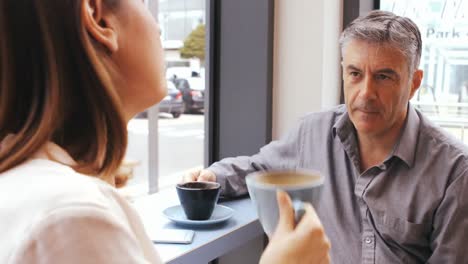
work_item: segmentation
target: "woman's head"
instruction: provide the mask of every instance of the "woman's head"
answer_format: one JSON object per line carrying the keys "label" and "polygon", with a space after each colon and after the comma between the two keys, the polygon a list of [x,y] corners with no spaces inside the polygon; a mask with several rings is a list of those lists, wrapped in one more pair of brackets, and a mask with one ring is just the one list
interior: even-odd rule
{"label": "woman's head", "polygon": [[165,96],[165,81],[163,77],[162,49],[159,39],[159,28],[141,0],[0,0],[0,140],[8,134],[15,134],[14,141],[0,150],[0,172],[15,166],[27,159],[48,141],[52,141],[65,148],[78,163],[77,170],[89,174],[111,175],[119,165],[125,153],[127,136],[126,123],[133,115],[159,101]]}

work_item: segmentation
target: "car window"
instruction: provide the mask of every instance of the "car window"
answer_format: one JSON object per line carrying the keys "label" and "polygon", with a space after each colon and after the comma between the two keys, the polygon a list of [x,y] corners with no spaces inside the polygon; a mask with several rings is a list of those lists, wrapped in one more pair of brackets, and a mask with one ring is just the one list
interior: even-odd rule
{"label": "car window", "polygon": [[174,83],[170,81],[167,81],[167,88],[168,90],[172,90],[176,89],[176,87]]}
{"label": "car window", "polygon": [[203,78],[198,78],[198,77],[196,78],[188,78],[187,80],[189,84],[191,89],[196,90],[204,90],[205,88],[205,83]]}
{"label": "car window", "polygon": [[174,79],[175,86],[179,89],[189,89],[190,87],[190,86],[186,79],[176,79],[175,81]]}

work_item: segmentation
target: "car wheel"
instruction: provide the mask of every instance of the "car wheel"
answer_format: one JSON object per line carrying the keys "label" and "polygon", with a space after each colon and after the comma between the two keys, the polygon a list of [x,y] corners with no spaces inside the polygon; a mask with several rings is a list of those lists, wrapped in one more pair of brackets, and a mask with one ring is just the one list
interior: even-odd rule
{"label": "car wheel", "polygon": [[173,117],[174,118],[178,118],[182,115],[181,114],[180,112],[175,112],[171,113]]}
{"label": "car wheel", "polygon": [[192,109],[190,108],[188,103],[184,101],[183,106],[184,110],[184,114],[185,113],[189,114],[192,113]]}

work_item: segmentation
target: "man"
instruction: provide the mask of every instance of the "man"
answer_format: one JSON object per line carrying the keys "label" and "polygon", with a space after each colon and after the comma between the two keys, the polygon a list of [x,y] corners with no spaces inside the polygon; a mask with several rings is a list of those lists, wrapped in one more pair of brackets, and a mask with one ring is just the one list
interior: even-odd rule
{"label": "man", "polygon": [[397,16],[389,12],[374,11],[356,20],[341,34],[342,63],[345,100],[346,104],[325,112],[309,114],[302,119],[297,127],[281,140],[273,142],[262,148],[259,153],[251,157],[228,158],[214,164],[207,169],[187,176],[185,180],[207,180],[220,182],[225,195],[235,195],[246,193],[245,176],[249,173],[260,170],[278,170],[303,168],[319,170],[326,178],[321,200],[316,209],[332,245],[331,258],[333,263],[463,263],[468,262],[468,252],[465,248],[468,240],[468,172],[467,150],[463,144],[453,139],[408,103],[422,82],[423,72],[418,69],[421,53],[421,36],[417,27],[410,19]]}

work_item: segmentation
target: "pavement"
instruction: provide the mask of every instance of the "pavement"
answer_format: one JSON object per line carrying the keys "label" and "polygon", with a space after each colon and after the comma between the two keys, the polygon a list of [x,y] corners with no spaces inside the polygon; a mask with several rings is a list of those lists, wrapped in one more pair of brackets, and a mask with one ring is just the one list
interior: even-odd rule
{"label": "pavement", "polygon": [[[175,120],[171,115],[160,114],[158,121],[159,140],[158,143],[159,184],[163,187],[172,185],[178,181],[184,174],[193,169],[202,168],[204,156],[204,114],[184,114]],[[147,187],[148,179],[148,165],[150,161],[148,159],[148,123],[147,119],[132,119],[128,125],[128,136],[129,138],[126,159],[139,161],[140,164],[134,169],[134,178],[128,182],[128,186],[143,186]]]}

